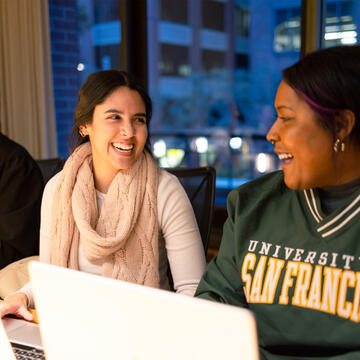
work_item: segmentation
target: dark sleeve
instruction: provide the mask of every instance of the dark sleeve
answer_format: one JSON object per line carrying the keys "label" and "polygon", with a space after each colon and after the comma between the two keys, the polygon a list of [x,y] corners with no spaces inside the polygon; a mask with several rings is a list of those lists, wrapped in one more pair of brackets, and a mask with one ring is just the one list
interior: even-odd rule
{"label": "dark sleeve", "polygon": [[228,217],[224,226],[221,244],[218,255],[210,262],[198,286],[195,296],[219,302],[243,307],[247,307],[246,298],[243,289],[243,284],[241,280],[241,264],[238,264],[235,251],[236,243],[240,239],[236,239],[234,230],[236,223],[234,200],[236,196],[229,196],[228,201]]}
{"label": "dark sleeve", "polygon": [[38,254],[39,250],[40,206],[43,187],[43,182],[41,172],[34,159],[20,146],[15,148],[1,149],[2,152],[0,162],[0,268],[1,268],[12,262],[25,257]]}

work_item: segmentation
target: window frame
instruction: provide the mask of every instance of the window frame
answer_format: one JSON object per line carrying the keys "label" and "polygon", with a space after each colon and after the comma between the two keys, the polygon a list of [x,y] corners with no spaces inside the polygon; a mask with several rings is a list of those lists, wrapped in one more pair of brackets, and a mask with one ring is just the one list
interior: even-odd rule
{"label": "window frame", "polygon": [[[121,62],[125,70],[131,73],[137,78],[148,88],[148,62],[147,39],[147,0],[139,0],[135,1],[129,0],[119,0],[120,4],[120,15],[122,35]],[[323,43],[325,28],[325,22],[326,0],[301,0],[301,42],[300,57],[315,50],[323,47]],[[140,52],[143,56],[137,56]]]}

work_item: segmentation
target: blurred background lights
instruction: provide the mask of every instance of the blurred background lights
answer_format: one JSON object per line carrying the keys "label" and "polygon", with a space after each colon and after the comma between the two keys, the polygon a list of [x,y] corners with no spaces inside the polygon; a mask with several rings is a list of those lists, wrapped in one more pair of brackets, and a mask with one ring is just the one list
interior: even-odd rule
{"label": "blurred background lights", "polygon": [[203,153],[207,152],[208,148],[208,142],[207,138],[203,137],[198,137],[195,141],[196,149],[198,153]]}
{"label": "blurred background lights", "polygon": [[357,43],[357,32],[355,31],[345,31],[341,32],[332,32],[326,33],[324,37],[326,41],[327,40],[336,40],[340,39],[340,42],[343,44],[353,44]]}
{"label": "blurred background lights", "polygon": [[185,154],[184,150],[180,149],[168,149],[166,155],[168,167],[175,167],[179,166]]}
{"label": "blurred background lights", "polygon": [[229,142],[229,147],[230,145],[231,149],[236,150],[240,149],[240,148],[242,144],[242,139],[239,137],[232,137]]}
{"label": "blurred background lights", "polygon": [[77,70],[79,71],[83,71],[85,69],[85,65],[83,63],[79,63],[77,66]]}
{"label": "blurred background lights", "polygon": [[166,155],[166,144],[164,140],[159,140],[155,142],[153,146],[153,153],[155,157],[160,158]]}
{"label": "blurred background lights", "polygon": [[250,146],[248,142],[249,141],[243,141],[242,144],[242,153],[245,154],[249,154],[250,152]]}
{"label": "blurred background lights", "polygon": [[255,164],[256,170],[260,173],[264,173],[270,170],[271,168],[271,156],[268,154],[263,153],[259,153],[258,155],[257,153]]}

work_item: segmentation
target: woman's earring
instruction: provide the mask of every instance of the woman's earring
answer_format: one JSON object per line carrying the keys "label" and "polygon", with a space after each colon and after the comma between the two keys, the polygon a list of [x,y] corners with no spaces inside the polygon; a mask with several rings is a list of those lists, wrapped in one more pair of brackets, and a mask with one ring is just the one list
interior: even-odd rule
{"label": "woman's earring", "polygon": [[338,140],[337,138],[333,146],[333,148],[334,152],[338,153],[339,152],[344,152],[345,150],[345,143],[338,138]]}
{"label": "woman's earring", "polygon": [[80,136],[84,138],[86,136],[82,131],[80,128],[79,131]]}

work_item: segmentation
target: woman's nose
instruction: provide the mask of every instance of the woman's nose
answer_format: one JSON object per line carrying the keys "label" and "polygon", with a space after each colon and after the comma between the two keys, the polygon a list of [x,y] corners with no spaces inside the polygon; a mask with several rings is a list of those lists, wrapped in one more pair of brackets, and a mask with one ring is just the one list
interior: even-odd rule
{"label": "woman's nose", "polygon": [[133,137],[135,134],[135,129],[132,123],[132,122],[125,121],[121,126],[121,134],[124,136],[129,137]]}
{"label": "woman's nose", "polygon": [[276,130],[276,120],[268,132],[266,136],[267,141],[271,142],[273,144],[277,141],[279,137]]}

